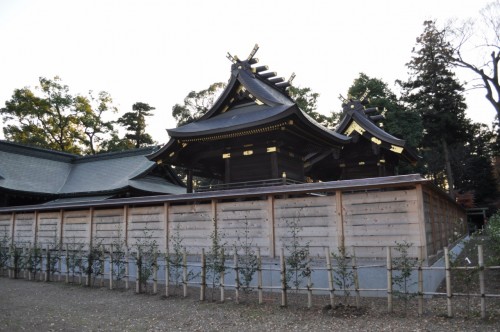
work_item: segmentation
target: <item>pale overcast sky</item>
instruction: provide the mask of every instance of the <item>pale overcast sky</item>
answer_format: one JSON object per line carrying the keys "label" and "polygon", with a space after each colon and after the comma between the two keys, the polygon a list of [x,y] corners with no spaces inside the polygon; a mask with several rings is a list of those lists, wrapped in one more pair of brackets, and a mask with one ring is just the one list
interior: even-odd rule
{"label": "pale overcast sky", "polygon": [[[246,58],[256,42],[261,47],[256,56],[260,62],[287,79],[295,71],[294,85],[311,87],[313,91],[320,93],[319,111],[323,113],[340,110],[339,94],[344,94],[360,72],[383,80],[396,90],[393,83],[397,79],[408,79],[405,63],[410,60],[416,39],[423,31],[423,20],[436,19],[443,25],[450,18],[476,17],[489,0],[429,0],[409,1],[397,0],[303,1],[289,0],[219,1],[189,0],[185,1],[29,0],[0,0],[0,108],[16,88],[37,85],[39,76],[51,78],[58,75],[73,93],[85,94],[88,90],[109,92],[122,113],[130,110],[133,103],[140,101],[156,107],[155,116],[148,121],[152,137],[161,144],[169,139],[164,129],[174,127],[175,123],[171,116],[171,108],[176,103],[181,103],[189,91],[206,89],[212,82],[229,80],[230,63],[226,58],[226,52]],[[475,121],[490,124],[494,118],[494,110],[485,100],[483,91],[476,90],[466,93],[470,117]],[[457,72],[459,79],[463,81],[472,78],[468,72]]]}

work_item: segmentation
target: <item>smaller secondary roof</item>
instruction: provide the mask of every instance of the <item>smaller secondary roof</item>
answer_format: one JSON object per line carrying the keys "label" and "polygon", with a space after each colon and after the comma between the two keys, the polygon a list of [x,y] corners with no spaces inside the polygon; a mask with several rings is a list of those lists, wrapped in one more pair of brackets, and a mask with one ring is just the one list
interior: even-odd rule
{"label": "smaller secondary roof", "polygon": [[11,191],[62,196],[91,195],[104,195],[128,188],[133,188],[147,192],[155,193],[174,194],[185,193],[185,189],[169,168],[168,170],[171,182],[162,177],[149,175],[158,165],[144,157],[158,148],[150,147],[119,152],[108,153],[91,156],[80,156],[3,141],[0,141],[0,188]]}
{"label": "smaller secondary roof", "polygon": [[401,154],[408,162],[415,162],[419,158],[415,150],[407,145],[406,141],[395,137],[385,131],[374,122],[383,118],[383,115],[370,115],[377,112],[378,108],[370,108],[366,109],[362,104],[363,98],[360,100],[344,100],[343,105],[343,110],[344,116],[335,130],[336,132],[347,136],[351,136],[354,134],[358,134],[364,137],[385,149],[397,154]]}

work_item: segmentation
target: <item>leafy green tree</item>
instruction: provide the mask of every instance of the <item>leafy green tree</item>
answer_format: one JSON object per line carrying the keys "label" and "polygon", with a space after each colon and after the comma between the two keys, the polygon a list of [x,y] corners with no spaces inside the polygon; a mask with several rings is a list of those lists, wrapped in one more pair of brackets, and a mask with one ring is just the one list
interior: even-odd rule
{"label": "leafy green tree", "polygon": [[5,125],[3,131],[7,140],[55,150],[79,154],[94,154],[98,152],[106,141],[113,129],[112,123],[103,119],[109,111],[116,112],[116,108],[112,104],[111,96],[103,91],[94,96],[91,91],[87,96],[77,95],[76,97],[71,94],[68,86],[63,84],[60,78],[49,79],[42,77],[38,80],[40,85],[33,90],[28,87],[15,90],[10,100],[5,102],[5,107],[0,109]]}
{"label": "leafy green tree", "polygon": [[354,99],[358,99],[369,89],[368,97],[370,107],[378,107],[385,110],[384,130],[398,138],[405,139],[410,146],[417,147],[420,145],[423,130],[421,118],[419,113],[405,109],[398,99],[394,92],[391,91],[387,84],[380,79],[370,77],[364,73],[360,73],[351,86],[348,91],[348,95],[353,97]]}
{"label": "leafy green tree", "polygon": [[[459,145],[471,140],[467,131],[469,122],[466,120],[465,113],[466,106],[463,95],[464,88],[457,80],[451,69],[452,48],[445,38],[445,31],[437,29],[434,21],[424,21],[424,31],[417,39],[417,46],[413,50],[414,55],[407,65],[410,71],[411,76],[407,82],[400,82],[404,92],[403,99],[408,108],[419,113],[425,130],[422,142],[422,147],[424,151],[424,158],[428,158],[425,165],[428,175],[434,178],[437,184],[448,188],[452,195],[455,188],[454,176],[451,163],[450,149],[451,145]],[[427,152],[436,157],[429,163],[431,158]]]}
{"label": "leafy green tree", "polygon": [[148,116],[152,116],[152,112],[155,108],[145,103],[137,102],[132,107],[133,112],[128,112],[118,119],[116,122],[124,126],[128,132],[125,136],[127,139],[133,142],[135,148],[138,148],[152,144],[154,144],[152,137],[146,131],[146,123],[145,118]]}
{"label": "leafy green tree", "polygon": [[207,112],[213,105],[216,99],[220,94],[227,84],[218,82],[210,85],[207,89],[196,92],[197,91],[191,91],[185,98],[183,104],[177,104],[172,107],[172,115],[177,122],[177,126],[181,126],[197,120]]}
{"label": "leafy green tree", "polygon": [[79,125],[78,113],[73,106],[73,97],[69,92],[68,86],[62,84],[60,78],[48,79],[40,76],[39,83],[41,96],[37,96],[29,87],[15,90],[11,99],[5,102],[5,107],[0,109],[5,125],[3,130],[5,138],[8,140],[71,153],[82,153],[82,148],[78,143],[81,139],[83,133]]}
{"label": "leafy green tree", "polygon": [[82,140],[84,145],[88,149],[87,154],[96,154],[99,150],[99,145],[105,141],[105,135],[113,131],[113,125],[111,121],[105,121],[102,116],[109,111],[117,113],[117,109],[112,104],[112,98],[107,92],[101,91],[95,98],[93,95],[91,90],[88,97],[77,95],[74,100],[75,108],[78,113],[78,118],[82,128],[83,134]]}

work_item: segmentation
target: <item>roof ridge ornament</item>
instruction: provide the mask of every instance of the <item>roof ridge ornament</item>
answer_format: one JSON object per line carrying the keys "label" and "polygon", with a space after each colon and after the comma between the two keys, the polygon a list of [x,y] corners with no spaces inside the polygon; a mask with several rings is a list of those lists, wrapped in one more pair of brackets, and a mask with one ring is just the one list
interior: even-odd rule
{"label": "roof ridge ornament", "polygon": [[367,87],[365,91],[359,100],[361,102],[365,101],[364,100],[368,95],[370,91],[369,87],[368,89]]}
{"label": "roof ridge ornament", "polygon": [[254,57],[256,53],[259,49],[259,45],[256,43],[254,46],[254,47],[251,52],[247,58],[247,61],[249,61]]}

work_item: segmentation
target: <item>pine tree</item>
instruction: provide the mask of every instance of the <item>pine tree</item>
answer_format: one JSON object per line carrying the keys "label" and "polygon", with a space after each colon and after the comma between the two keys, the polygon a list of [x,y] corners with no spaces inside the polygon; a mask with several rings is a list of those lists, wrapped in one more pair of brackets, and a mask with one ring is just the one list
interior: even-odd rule
{"label": "pine tree", "polygon": [[145,117],[153,115],[151,113],[155,108],[145,103],[137,102],[132,107],[133,112],[128,112],[118,119],[116,122],[126,127],[127,131],[126,138],[134,143],[134,147],[138,148],[149,145],[154,143],[152,138],[146,131],[146,126]]}
{"label": "pine tree", "polygon": [[407,106],[421,115],[424,131],[422,146],[425,167],[427,175],[432,177],[437,185],[448,188],[452,195],[455,188],[451,154],[455,146],[462,146],[472,139],[469,134],[470,123],[465,117],[466,104],[462,94],[464,89],[451,70],[451,61],[454,50],[446,40],[445,32],[437,29],[434,21],[424,21],[424,31],[417,39],[417,45],[413,50],[414,55],[407,65],[410,71],[411,77],[407,82],[401,82],[404,93],[403,99]]}

